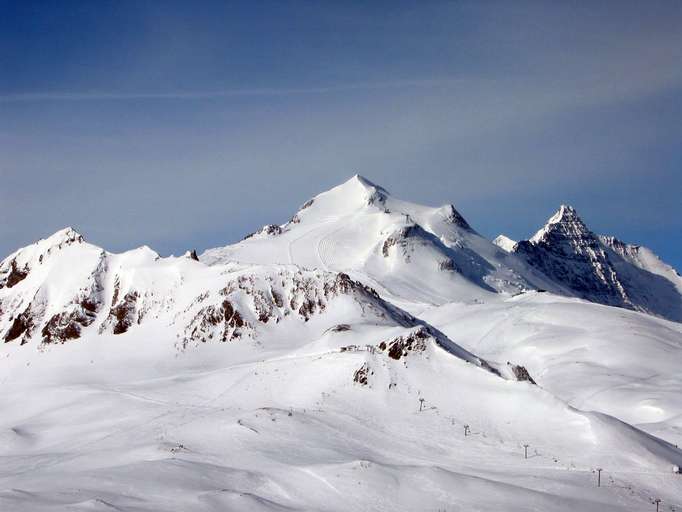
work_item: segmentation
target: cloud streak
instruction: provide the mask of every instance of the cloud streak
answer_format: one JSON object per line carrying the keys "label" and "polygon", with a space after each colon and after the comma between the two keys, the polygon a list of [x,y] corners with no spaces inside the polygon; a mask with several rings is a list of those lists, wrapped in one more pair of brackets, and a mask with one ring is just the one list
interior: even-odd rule
{"label": "cloud streak", "polygon": [[380,82],[364,82],[325,86],[290,88],[240,88],[209,91],[165,92],[133,92],[129,93],[117,92],[41,92],[0,94],[0,103],[14,103],[44,101],[57,101],[142,100],[192,100],[217,99],[235,97],[262,97],[293,96],[315,94],[323,94],[353,91],[366,91],[390,89],[411,89],[434,88],[445,86],[450,86],[463,83],[463,79],[453,78],[444,78],[440,79],[414,80],[399,80]]}

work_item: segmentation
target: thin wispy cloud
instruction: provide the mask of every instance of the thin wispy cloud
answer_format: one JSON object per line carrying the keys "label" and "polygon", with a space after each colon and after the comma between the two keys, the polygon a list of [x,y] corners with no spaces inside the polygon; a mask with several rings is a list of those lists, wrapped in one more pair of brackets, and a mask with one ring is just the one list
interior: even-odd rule
{"label": "thin wispy cloud", "polygon": [[192,100],[230,98],[229,97],[287,96],[334,93],[348,91],[364,91],[388,89],[403,89],[430,88],[455,85],[464,81],[453,77],[442,79],[414,80],[401,80],[377,82],[354,83],[326,86],[291,88],[242,88],[208,91],[156,92],[67,92],[38,92],[7,94],[0,94],[0,102],[8,103],[19,102],[46,101],[82,101],[115,100]]}

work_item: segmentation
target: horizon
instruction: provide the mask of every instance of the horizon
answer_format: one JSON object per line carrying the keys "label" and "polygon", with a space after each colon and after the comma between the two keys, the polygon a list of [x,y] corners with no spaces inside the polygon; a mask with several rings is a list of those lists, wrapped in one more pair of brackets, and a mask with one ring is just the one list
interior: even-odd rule
{"label": "horizon", "polygon": [[682,268],[682,218],[678,191],[682,188],[682,146],[679,139],[682,115],[682,5],[669,0],[647,4],[612,2],[586,6],[531,2],[434,2],[418,7],[408,2],[320,4],[267,2],[263,4],[206,2],[197,10],[182,2],[72,1],[53,6],[41,3],[8,1],[0,25],[0,164],[0,255],[5,256],[70,224],[99,246],[118,252],[146,244],[164,255],[228,245],[268,223],[283,223],[304,201],[358,173],[407,201],[434,206],[450,203],[488,240],[502,233],[515,240],[529,239],[562,204],[572,204],[592,231],[648,247],[676,269]]}
{"label": "horizon", "polygon": [[[105,246],[90,239],[88,235],[78,228],[71,225],[67,225],[54,231],[31,242],[34,243],[51,237],[63,231],[72,230],[83,237],[86,242],[90,243],[110,252],[117,253],[133,250],[143,247],[148,247],[158,254],[162,257],[179,257],[190,251],[195,250],[200,254],[209,249],[223,247],[219,245],[208,247],[188,247],[183,251],[176,253],[163,253],[148,244],[142,244],[138,246],[112,250]],[[565,208],[572,209],[595,235],[613,236],[617,239],[621,239],[618,236],[610,233],[600,233],[596,232],[590,228],[589,222],[585,222],[579,211],[570,204],[562,203],[543,221],[537,226],[536,230],[529,234],[523,238],[516,238],[510,237],[505,233],[500,233],[494,237],[492,237],[480,234],[491,241],[498,236],[504,236],[515,242],[531,239],[533,235],[544,227]],[[322,191],[307,199],[311,200],[316,197],[357,178],[371,185],[382,189],[391,196],[401,200],[410,202],[409,198],[397,197],[391,193],[391,191],[382,185],[363,175],[356,173],[344,181],[326,190]],[[437,208],[447,205],[451,205],[464,217],[467,222],[476,231],[475,225],[452,203],[447,203],[439,205],[422,205]],[[237,239],[226,242],[223,246],[231,245],[244,239],[250,233],[246,233]],[[0,261],[22,247],[17,247],[7,254],[3,255],[0,254]],[[621,240],[622,241],[630,244],[648,246],[625,240]],[[298,210],[307,200],[301,202],[299,206],[294,208],[294,212]],[[273,222],[268,224],[284,225],[286,221],[277,223]],[[669,263],[663,259],[664,263]],[[675,265],[671,265],[676,269]],[[265,225],[257,227],[260,228]]]}

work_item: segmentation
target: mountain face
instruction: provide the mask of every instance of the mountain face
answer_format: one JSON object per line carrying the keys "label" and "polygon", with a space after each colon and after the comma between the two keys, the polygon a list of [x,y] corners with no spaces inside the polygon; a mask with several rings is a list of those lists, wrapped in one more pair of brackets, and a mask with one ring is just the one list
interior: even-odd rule
{"label": "mountain face", "polygon": [[[207,251],[198,259],[194,251],[181,258],[163,258],[147,247],[116,255],[85,242],[82,236],[69,227],[0,261],[0,335],[4,342],[26,343],[35,337],[48,344],[80,338],[83,330],[121,334],[149,317],[172,316],[171,324],[182,324],[184,344],[193,342],[186,329],[198,334],[207,328],[208,318],[189,318],[189,306],[182,312],[176,310],[194,284],[212,273],[223,288],[201,285],[194,299],[212,291],[220,300],[193,314],[217,318],[231,327],[210,335],[226,340],[276,316],[294,314],[305,319],[323,309],[334,287],[328,283],[330,276],[343,275],[351,282],[372,286],[376,301],[385,300],[416,313],[425,307],[453,302],[479,302],[538,288],[603,304],[646,312],[677,321],[682,320],[682,278],[646,248],[592,233],[573,208],[564,205],[530,240],[515,242],[501,235],[492,243],[480,236],[452,205],[430,208],[395,199],[386,190],[357,175],[345,183],[311,199],[285,225],[267,225],[237,244]],[[227,299],[228,277],[240,273],[256,279],[250,304],[221,305]],[[273,298],[283,292],[272,285],[277,279],[301,295]],[[361,288],[342,286],[343,293],[358,293]]]}
{"label": "mountain face", "polygon": [[624,244],[611,237],[600,237],[591,232],[571,206],[564,206],[529,240],[516,242],[502,235],[491,242],[480,236],[452,205],[431,208],[396,199],[383,188],[360,176],[355,176],[348,181],[311,199],[286,224],[265,226],[239,243],[207,251],[199,258],[210,265],[233,261],[258,264],[285,263],[346,273],[363,282],[369,283],[384,297],[409,309],[416,301],[424,306],[439,305],[454,301],[481,302],[501,293],[511,295],[537,289],[579,298],[602,304],[641,311],[678,321],[682,320],[682,287],[679,276],[647,249]]}
{"label": "mountain face", "polygon": [[207,251],[200,256],[201,261],[212,264],[236,261],[247,263],[290,263],[309,268],[320,268],[347,273],[377,289],[381,295],[397,303],[442,304],[451,301],[478,301],[499,293],[511,294],[539,287],[560,291],[558,287],[514,256],[509,254],[478,234],[452,205],[433,208],[418,205],[394,198],[383,188],[360,176],[355,176],[348,181],[307,201],[288,223],[281,225],[268,225],[239,243]]}
{"label": "mountain face", "polygon": [[[634,511],[648,508],[654,495],[678,509],[682,494],[674,467],[682,466],[682,378],[680,372],[682,325],[633,311],[599,306],[591,301],[673,317],[681,278],[647,249],[592,234],[573,209],[564,206],[531,241],[485,240],[452,205],[432,208],[401,201],[362,177],[357,177],[306,202],[288,223],[265,226],[235,245],[165,259],[146,246],[118,254],[96,247],[70,227],[17,251],[0,262],[0,499],[0,510],[27,512],[62,510],[186,511],[371,510],[527,510],[529,505],[549,511]],[[601,488],[594,487],[594,467],[605,468]]]}
{"label": "mountain face", "polygon": [[163,258],[146,247],[115,255],[84,241],[84,237],[68,227],[28,247],[18,250],[0,263],[0,339],[6,344],[35,344],[42,348],[57,344],[71,343],[83,338],[124,335],[143,326],[172,332],[176,349],[183,350],[209,342],[232,342],[241,340],[258,344],[269,337],[298,332],[303,341],[314,332],[323,332],[359,322],[370,322],[377,332],[376,348],[396,360],[418,347],[423,351],[428,343],[461,359],[499,375],[498,370],[460,347],[433,328],[382,299],[374,290],[345,274],[288,265],[247,265],[232,263],[208,267],[198,261],[192,252],[181,258]]}
{"label": "mountain face", "polygon": [[682,320],[682,297],[679,278],[671,268],[666,266],[649,250],[625,244],[612,237],[600,237],[591,232],[572,207],[563,205],[530,240],[518,242],[510,250],[557,284],[566,288],[577,297],[597,303],[651,313],[677,321]]}
{"label": "mountain face", "polygon": [[601,242],[625,260],[645,271],[661,276],[668,280],[682,293],[682,276],[672,267],[664,262],[651,250],[643,246],[625,243],[612,236],[599,236]]}

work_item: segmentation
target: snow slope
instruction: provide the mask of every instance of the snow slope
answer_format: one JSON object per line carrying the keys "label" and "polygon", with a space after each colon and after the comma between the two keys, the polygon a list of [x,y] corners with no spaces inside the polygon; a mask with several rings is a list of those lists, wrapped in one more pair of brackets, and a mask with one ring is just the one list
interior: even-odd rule
{"label": "snow slope", "polygon": [[[93,510],[97,511],[458,510],[629,511],[653,509],[652,499],[662,498],[662,511],[682,508],[682,477],[672,470],[681,464],[682,405],[678,367],[682,357],[682,324],[570,297],[572,284],[485,240],[451,206],[428,208],[394,199],[383,189],[358,176],[312,200],[286,225],[267,226],[241,243],[196,255],[162,258],[146,246],[116,255],[91,244],[69,227],[9,256],[0,263],[0,511]],[[642,248],[601,240],[610,262],[617,253],[633,267],[671,280],[675,272]],[[600,488],[596,487],[596,468],[603,468]]]}
{"label": "snow slope", "polygon": [[495,245],[508,252],[512,252],[517,242],[504,235],[499,235],[492,241]]}
{"label": "snow slope", "polygon": [[651,249],[639,245],[629,244],[623,242],[612,236],[599,236],[601,242],[626,260],[630,263],[646,271],[663,277],[672,282],[679,292],[682,293],[682,276],[671,266],[662,261]]}
{"label": "snow slope", "polygon": [[511,361],[524,367],[539,386],[577,408],[604,412],[677,444],[682,444],[682,402],[679,397],[682,384],[679,367],[682,350],[682,325],[639,313],[543,293],[532,292],[509,299],[466,307],[451,303],[422,313],[422,319],[436,326],[449,336],[455,336],[459,344],[487,359],[498,361]]}
{"label": "snow slope", "polygon": [[[0,509],[14,511],[71,510],[177,511],[194,510],[526,510],[647,510],[651,496],[678,507],[682,500],[682,481],[670,468],[682,461],[682,454],[672,446],[603,414],[579,411],[531,383],[505,380],[428,343],[391,357],[378,341],[393,341],[411,331],[400,326],[355,322],[347,329],[324,329],[323,314],[304,322],[305,331],[290,325],[281,331],[222,343],[203,343],[183,349],[175,343],[174,329],[159,322],[143,323],[120,335],[89,333],[77,341],[41,348],[10,343],[3,346],[0,433]],[[595,467],[603,467],[603,488],[595,488]],[[529,458],[525,460],[523,444],[529,444]]]}

